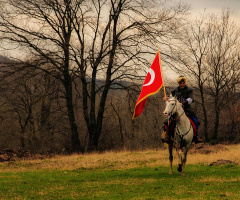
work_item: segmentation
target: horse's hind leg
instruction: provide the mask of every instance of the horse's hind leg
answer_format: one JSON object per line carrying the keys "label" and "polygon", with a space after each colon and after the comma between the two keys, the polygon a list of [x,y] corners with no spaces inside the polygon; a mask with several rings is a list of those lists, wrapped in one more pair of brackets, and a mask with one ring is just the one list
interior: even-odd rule
{"label": "horse's hind leg", "polygon": [[172,144],[168,144],[169,155],[170,169],[169,174],[173,174],[172,167],[173,158],[172,149],[173,145]]}

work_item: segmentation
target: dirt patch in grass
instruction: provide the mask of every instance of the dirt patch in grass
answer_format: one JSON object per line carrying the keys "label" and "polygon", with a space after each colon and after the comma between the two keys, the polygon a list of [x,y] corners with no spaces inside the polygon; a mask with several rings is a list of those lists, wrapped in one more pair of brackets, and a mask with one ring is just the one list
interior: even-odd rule
{"label": "dirt patch in grass", "polygon": [[234,164],[232,161],[228,160],[221,159],[219,160],[215,161],[217,162],[213,162],[209,165],[212,166],[216,166],[225,165]]}
{"label": "dirt patch in grass", "polygon": [[213,145],[212,145],[201,143],[197,144],[193,144],[190,149],[191,153],[195,153],[204,154],[216,153],[220,151],[224,151],[228,149],[227,148],[226,145],[221,144]]}
{"label": "dirt patch in grass", "polygon": [[[222,162],[217,160],[228,160],[232,162],[231,164],[233,164],[240,165],[239,153],[240,151],[240,145],[226,145],[220,144],[216,145],[200,144],[193,144],[189,152],[188,156],[188,160],[187,164],[196,164],[209,165],[212,163],[220,163]],[[227,163],[225,162],[227,161],[223,162],[221,163]]]}

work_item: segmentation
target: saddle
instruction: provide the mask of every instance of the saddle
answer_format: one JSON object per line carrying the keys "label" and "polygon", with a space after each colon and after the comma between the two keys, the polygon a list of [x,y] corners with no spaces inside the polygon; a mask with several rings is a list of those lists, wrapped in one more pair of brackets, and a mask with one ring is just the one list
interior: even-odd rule
{"label": "saddle", "polygon": [[197,131],[196,126],[194,122],[191,118],[188,117],[192,125],[194,132],[194,136],[197,136]]}

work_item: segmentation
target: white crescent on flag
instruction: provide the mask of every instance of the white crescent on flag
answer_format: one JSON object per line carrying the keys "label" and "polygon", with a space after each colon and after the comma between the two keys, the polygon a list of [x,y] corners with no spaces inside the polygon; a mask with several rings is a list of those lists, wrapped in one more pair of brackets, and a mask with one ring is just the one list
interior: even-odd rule
{"label": "white crescent on flag", "polygon": [[155,71],[154,73],[153,68],[152,70],[150,67],[149,72],[151,76],[151,78],[149,82],[143,85],[144,86],[148,86],[152,84],[154,82],[155,78]]}

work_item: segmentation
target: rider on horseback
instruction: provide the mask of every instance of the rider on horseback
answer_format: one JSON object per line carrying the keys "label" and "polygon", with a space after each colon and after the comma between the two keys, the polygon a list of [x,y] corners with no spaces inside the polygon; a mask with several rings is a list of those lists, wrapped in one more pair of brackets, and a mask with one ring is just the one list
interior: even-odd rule
{"label": "rider on horseback", "polygon": [[[194,135],[194,139],[195,143],[203,142],[202,141],[202,139],[198,138],[199,126],[200,124],[190,104],[194,101],[193,96],[193,91],[191,87],[186,86],[187,79],[183,76],[180,76],[177,80],[179,87],[175,88],[172,92],[172,96],[174,96],[176,95],[179,102],[181,103],[184,110],[187,116],[191,119],[192,119],[196,127],[196,135]],[[168,127],[168,123],[166,120],[164,123],[164,131],[166,131],[166,133],[165,138],[162,138],[162,141],[168,143],[169,143],[170,139],[170,130],[166,130],[168,129],[172,129],[171,125],[173,124],[171,122],[169,126]],[[167,97],[164,97],[164,101],[167,101]]]}

